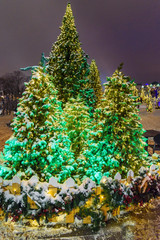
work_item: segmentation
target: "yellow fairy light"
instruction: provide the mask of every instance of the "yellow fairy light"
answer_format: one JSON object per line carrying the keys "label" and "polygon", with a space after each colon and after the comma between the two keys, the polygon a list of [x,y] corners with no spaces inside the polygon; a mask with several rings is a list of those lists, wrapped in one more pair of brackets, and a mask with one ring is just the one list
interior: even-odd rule
{"label": "yellow fairy light", "polygon": [[32,220],[32,226],[38,226],[38,224],[36,220]]}
{"label": "yellow fairy light", "polygon": [[104,202],[104,195],[100,195],[100,204],[103,200]]}

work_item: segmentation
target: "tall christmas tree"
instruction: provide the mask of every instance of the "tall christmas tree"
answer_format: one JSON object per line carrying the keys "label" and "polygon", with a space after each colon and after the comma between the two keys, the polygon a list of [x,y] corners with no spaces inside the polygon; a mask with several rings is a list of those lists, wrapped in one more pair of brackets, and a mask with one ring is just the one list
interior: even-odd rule
{"label": "tall christmas tree", "polygon": [[69,177],[72,169],[66,166],[71,165],[73,170],[73,155],[70,151],[70,140],[64,135],[63,130],[65,125],[61,115],[62,113],[61,102],[57,100],[57,92],[44,68],[39,67],[33,74],[31,81],[26,84],[26,89],[20,101],[16,116],[13,121],[12,125],[14,133],[12,138],[8,140],[4,150],[4,156],[6,161],[5,166],[0,168],[0,176],[7,178],[11,178],[13,175],[18,174],[24,178],[28,178],[35,174],[42,180],[47,179],[53,174],[59,177],[61,181],[65,177]]}
{"label": "tall christmas tree", "polygon": [[112,77],[107,78],[107,82],[105,84],[105,103],[106,105],[104,110],[106,114],[105,125],[108,126],[105,133],[108,138],[108,142],[112,145],[114,149],[114,153],[113,155],[115,159],[119,162],[119,171],[123,173],[127,172],[129,168],[130,168],[136,171],[145,159],[147,155],[147,153],[144,148],[146,144],[143,135],[144,131],[140,122],[140,118],[138,115],[137,103],[135,101],[136,98],[133,94],[133,88],[134,82],[129,79],[129,77],[125,77],[119,67],[114,73]]}
{"label": "tall christmas tree", "polygon": [[95,60],[92,60],[90,66],[90,72],[88,77],[89,77],[91,83],[91,87],[93,87],[96,98],[96,102],[95,105],[98,106],[98,103],[99,105],[103,94],[100,78],[100,77],[97,65],[96,64]]}
{"label": "tall christmas tree", "polygon": [[89,79],[87,79],[89,72],[89,66],[87,62],[87,57],[81,47],[81,44],[79,40],[78,32],[77,32],[71,7],[68,3],[66,10],[66,12],[63,18],[62,25],[60,28],[61,32],[57,40],[53,45],[51,51],[49,59],[49,66],[48,68],[49,74],[53,76],[53,81],[55,85],[58,90],[58,94],[59,98],[65,103],[67,102],[69,98],[76,98],[80,94],[83,98],[86,104],[87,105],[92,106],[95,101],[94,89],[90,88]]}

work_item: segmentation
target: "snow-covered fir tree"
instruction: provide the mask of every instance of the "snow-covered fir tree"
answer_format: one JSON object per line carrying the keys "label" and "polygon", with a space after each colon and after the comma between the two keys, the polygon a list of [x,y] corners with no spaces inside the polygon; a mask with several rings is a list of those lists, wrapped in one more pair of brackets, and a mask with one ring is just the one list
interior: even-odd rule
{"label": "snow-covered fir tree", "polygon": [[91,106],[95,105],[95,98],[94,91],[90,84],[90,80],[87,78],[89,73],[89,66],[87,62],[87,57],[81,47],[81,42],[80,44],[78,33],[76,29],[75,23],[70,3],[68,4],[66,10],[66,12],[63,18],[62,25],[60,28],[61,32],[57,40],[53,45],[51,51],[49,59],[49,66],[48,68],[49,74],[53,76],[53,81],[55,85],[58,90],[58,95],[59,99],[61,99],[63,103],[67,102],[69,98],[76,98],[80,94],[84,100],[86,105]]}
{"label": "snow-covered fir tree", "polygon": [[141,87],[140,98],[141,102],[145,103],[144,102],[146,101],[146,97],[144,89],[144,86]]}
{"label": "snow-covered fir tree", "polygon": [[117,69],[114,73],[112,77],[107,78],[107,82],[105,84],[105,94],[104,99],[105,105],[103,115],[104,117],[106,114],[105,122],[105,126],[109,126],[108,127],[105,132],[109,143],[111,144],[114,150],[113,156],[119,163],[119,171],[122,173],[126,173],[130,168],[135,172],[140,166],[146,158],[147,154],[144,148],[146,144],[143,135],[144,131],[140,122],[140,118],[138,115],[137,103],[135,101],[137,97],[133,95],[133,88],[134,82],[129,79],[129,77],[125,77],[121,70]]}
{"label": "snow-covered fir tree", "polygon": [[62,114],[61,102],[57,98],[57,92],[54,86],[44,68],[39,67],[33,74],[31,81],[26,84],[26,89],[19,103],[16,115],[12,123],[13,131],[13,137],[6,142],[4,151],[4,155],[6,162],[5,167],[1,167],[0,175],[5,178],[11,178],[13,175],[18,174],[25,178],[28,178],[35,174],[42,180],[47,179],[53,174],[62,179],[65,171],[65,176],[70,177],[70,169],[66,170],[66,166],[71,165],[74,167],[73,160],[74,162],[73,155],[70,151],[70,141],[66,135],[64,135],[63,130],[65,125]]}
{"label": "snow-covered fir tree", "polygon": [[147,86],[147,92],[145,101],[147,105],[147,110],[148,112],[152,112],[153,110],[152,97],[151,92],[151,88],[148,84]]}

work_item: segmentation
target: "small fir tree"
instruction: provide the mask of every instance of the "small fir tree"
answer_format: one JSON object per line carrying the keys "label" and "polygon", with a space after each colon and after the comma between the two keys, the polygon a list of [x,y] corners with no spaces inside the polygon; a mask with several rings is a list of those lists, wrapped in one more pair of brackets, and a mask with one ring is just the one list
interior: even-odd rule
{"label": "small fir tree", "polygon": [[159,107],[159,98],[155,98],[154,103],[155,101],[155,108],[158,109]]}
{"label": "small fir tree", "polygon": [[148,112],[152,112],[153,111],[152,98],[151,92],[151,88],[152,84],[151,86],[147,85],[147,93],[146,98],[147,110]]}
{"label": "small fir tree", "polygon": [[92,88],[93,87],[96,98],[96,101],[95,106],[98,106],[100,104],[103,93],[101,84],[100,77],[97,65],[96,64],[95,60],[92,60],[90,66],[90,70],[89,77],[91,84]]}
{"label": "small fir tree", "polygon": [[139,95],[138,90],[135,83],[134,85],[133,83],[133,96],[136,96],[137,97],[136,101],[139,101]]}
{"label": "small fir tree", "polygon": [[144,90],[144,86],[141,87],[140,99],[143,104],[146,100],[145,91]]}
{"label": "small fir tree", "polygon": [[153,112],[153,106],[152,101],[152,97],[148,96],[146,101],[147,103],[147,112]]}
{"label": "small fir tree", "polygon": [[149,93],[146,97],[147,110],[148,112],[152,112],[153,110],[152,97],[153,96]]}
{"label": "small fir tree", "polygon": [[87,79],[89,72],[89,66],[87,62],[87,57],[81,47],[81,44],[79,40],[78,32],[77,32],[71,7],[68,3],[66,10],[66,12],[63,18],[61,29],[61,32],[57,40],[52,47],[49,59],[49,64],[48,68],[49,74],[53,76],[53,80],[55,85],[58,90],[59,99],[61,99],[63,103],[67,102],[69,98],[74,98],[76,99],[79,94],[83,97],[86,105],[91,106],[95,104],[95,97],[93,89],[90,87],[89,79]]}
{"label": "small fir tree", "polygon": [[105,133],[108,138],[108,142],[113,145],[114,151],[113,157],[119,162],[119,171],[123,173],[127,172],[130,168],[135,171],[136,171],[145,159],[147,155],[147,153],[144,148],[146,144],[143,135],[144,131],[140,122],[140,118],[138,115],[137,103],[134,100],[138,97],[133,96],[133,88],[134,82],[129,79],[129,78],[124,76],[120,69],[117,69],[112,77],[107,78],[107,82],[105,84],[105,105],[106,103],[105,111],[107,115],[105,121],[105,125],[108,127]]}
{"label": "small fir tree", "polygon": [[[23,177],[28,178],[35,174],[42,180],[50,178],[53,174],[62,180],[70,176],[71,172],[74,167],[73,160],[74,162],[73,155],[70,151],[70,140],[64,135],[63,131],[65,124],[62,117],[62,113],[61,102],[57,100],[56,90],[45,71],[45,68],[38,68],[33,74],[31,81],[26,84],[26,89],[20,101],[16,116],[13,121],[12,125],[14,133],[12,138],[8,140],[4,150],[4,154],[7,168],[8,169],[1,167],[0,175],[6,178],[10,178],[17,173]],[[72,167],[67,167],[72,164]]]}

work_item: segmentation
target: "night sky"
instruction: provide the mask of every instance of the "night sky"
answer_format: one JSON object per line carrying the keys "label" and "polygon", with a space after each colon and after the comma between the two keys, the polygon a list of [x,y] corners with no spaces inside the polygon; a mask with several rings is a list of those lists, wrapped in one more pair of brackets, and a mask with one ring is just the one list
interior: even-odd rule
{"label": "night sky", "polygon": [[[110,76],[121,62],[124,62],[123,72],[135,79],[136,83],[150,83],[154,81],[160,82],[160,0],[70,0],[76,24],[83,50],[89,55],[89,63],[94,57],[100,72],[102,82],[106,82],[106,76]],[[0,0],[0,76],[8,72],[18,70],[22,67],[33,65],[38,65],[42,51],[48,57],[52,45],[56,40],[60,32],[59,28],[60,27],[68,0],[12,0]]]}

